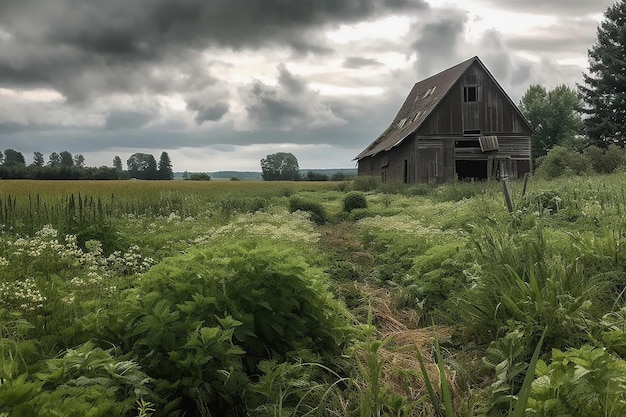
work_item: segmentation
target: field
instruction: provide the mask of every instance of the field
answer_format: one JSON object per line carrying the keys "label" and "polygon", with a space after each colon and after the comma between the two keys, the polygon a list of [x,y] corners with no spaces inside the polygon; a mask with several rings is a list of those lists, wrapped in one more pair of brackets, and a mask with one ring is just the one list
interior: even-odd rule
{"label": "field", "polygon": [[348,182],[0,181],[0,416],[498,416],[626,416],[626,216],[626,173],[605,176],[573,177],[551,181],[530,180],[524,197],[521,183],[511,183],[515,211],[509,214],[498,182],[457,183],[439,187],[381,184],[369,177]]}

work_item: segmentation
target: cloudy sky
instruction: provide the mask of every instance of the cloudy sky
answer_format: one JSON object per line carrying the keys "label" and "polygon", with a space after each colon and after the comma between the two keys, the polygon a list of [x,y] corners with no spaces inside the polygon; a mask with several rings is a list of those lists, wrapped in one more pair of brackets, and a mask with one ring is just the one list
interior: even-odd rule
{"label": "cloudy sky", "polygon": [[119,155],[125,162],[133,152],[153,153],[157,159],[162,151],[168,151],[176,171],[260,170],[260,159],[274,152],[292,152],[302,168],[354,168],[353,158],[387,127],[414,83],[477,54],[516,103],[531,83],[551,87],[563,83],[575,88],[587,66],[587,50],[595,41],[597,25],[613,0],[465,0],[461,2],[431,0],[0,0],[0,150],[12,148],[22,152],[29,164],[35,150],[48,154],[65,150],[85,156],[87,166],[112,165],[113,156]]}

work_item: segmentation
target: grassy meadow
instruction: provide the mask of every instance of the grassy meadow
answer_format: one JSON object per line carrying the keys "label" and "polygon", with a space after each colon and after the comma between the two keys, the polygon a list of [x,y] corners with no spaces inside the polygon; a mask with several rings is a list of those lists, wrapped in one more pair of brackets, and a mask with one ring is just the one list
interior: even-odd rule
{"label": "grassy meadow", "polygon": [[548,181],[531,178],[524,196],[521,182],[511,183],[514,212],[507,211],[500,182],[458,183],[441,186],[382,184],[370,177],[347,182],[175,181],[0,181],[0,416],[447,416],[626,416],[626,173],[573,177]]}

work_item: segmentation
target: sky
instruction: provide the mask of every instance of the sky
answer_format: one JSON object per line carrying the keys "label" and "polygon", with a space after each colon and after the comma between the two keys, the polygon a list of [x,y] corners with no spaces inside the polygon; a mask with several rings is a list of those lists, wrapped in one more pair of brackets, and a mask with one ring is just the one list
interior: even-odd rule
{"label": "sky", "polygon": [[111,166],[115,155],[125,161],[134,153],[169,154],[175,171],[208,172],[227,170],[260,171],[260,159],[277,152],[294,153],[301,169],[356,167],[355,157],[385,130],[401,106],[414,83],[477,55],[516,103],[532,83],[551,89],[562,83],[574,88],[588,67],[587,50],[595,43],[597,27],[612,0],[465,0],[461,2],[429,0],[0,0],[0,150],[11,148],[23,153],[28,165],[38,150],[48,159],[49,153],[65,151],[84,155],[86,166]]}

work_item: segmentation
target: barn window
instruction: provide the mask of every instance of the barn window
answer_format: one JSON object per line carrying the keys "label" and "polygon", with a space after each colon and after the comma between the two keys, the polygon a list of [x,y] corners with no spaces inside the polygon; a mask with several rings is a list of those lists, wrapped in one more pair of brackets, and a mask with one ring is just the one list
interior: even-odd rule
{"label": "barn window", "polygon": [[474,102],[478,101],[478,87],[476,86],[465,86],[464,89],[464,102]]}

